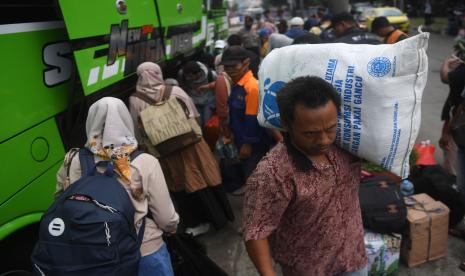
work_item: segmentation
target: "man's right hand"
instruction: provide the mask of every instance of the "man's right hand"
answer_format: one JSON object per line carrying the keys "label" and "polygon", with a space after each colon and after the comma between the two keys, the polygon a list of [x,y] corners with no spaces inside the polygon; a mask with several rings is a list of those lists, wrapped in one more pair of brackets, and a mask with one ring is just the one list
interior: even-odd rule
{"label": "man's right hand", "polygon": [[270,252],[269,244],[267,238],[259,240],[252,240],[246,241],[246,248],[249,256],[256,268],[260,275],[261,276],[276,276],[273,266],[272,258]]}
{"label": "man's right hand", "polygon": [[442,135],[438,143],[439,143],[440,148],[444,151],[448,151],[452,148],[451,147],[452,138],[450,134],[442,134]]}

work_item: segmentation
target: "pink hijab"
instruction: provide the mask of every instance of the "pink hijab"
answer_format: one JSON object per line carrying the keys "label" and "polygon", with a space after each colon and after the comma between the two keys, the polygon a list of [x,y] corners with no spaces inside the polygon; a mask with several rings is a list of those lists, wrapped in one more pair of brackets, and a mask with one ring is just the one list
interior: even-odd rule
{"label": "pink hijab", "polygon": [[[136,87],[137,92],[143,93],[158,102],[162,100],[162,94],[165,84],[160,66],[155,63],[151,62],[144,62],[138,66],[137,71],[138,79]],[[175,97],[182,101],[186,104],[190,117],[198,117],[199,114],[191,98],[179,87],[173,86],[171,97]]]}

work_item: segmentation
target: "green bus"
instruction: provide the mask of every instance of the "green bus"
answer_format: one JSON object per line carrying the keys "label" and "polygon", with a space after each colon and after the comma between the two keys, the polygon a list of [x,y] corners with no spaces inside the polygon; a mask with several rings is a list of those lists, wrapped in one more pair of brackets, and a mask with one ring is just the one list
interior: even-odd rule
{"label": "green bus", "polygon": [[225,38],[229,33],[225,5],[222,0],[20,0],[3,0],[0,4],[0,58],[2,66],[0,77],[2,100],[0,104],[0,153],[3,157],[0,168],[1,183],[0,196],[0,275],[13,275],[15,271],[30,269],[29,256],[38,234],[38,224],[42,214],[53,201],[57,171],[63,160],[63,156],[69,148],[82,146],[85,141],[85,120],[88,107],[103,96],[113,96],[126,100],[134,90],[137,66],[144,61],[155,61],[168,71],[177,69],[181,64],[213,46],[214,40]]}

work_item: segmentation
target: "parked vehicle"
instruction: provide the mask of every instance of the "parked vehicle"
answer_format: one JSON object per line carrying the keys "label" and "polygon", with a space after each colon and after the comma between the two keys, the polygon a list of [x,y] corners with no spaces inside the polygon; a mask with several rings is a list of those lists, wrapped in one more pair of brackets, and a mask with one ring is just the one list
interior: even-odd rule
{"label": "parked vehicle", "polygon": [[365,25],[368,30],[371,30],[371,25],[374,19],[375,18],[381,16],[385,16],[394,27],[397,28],[406,33],[409,33],[410,21],[407,15],[397,8],[393,7],[381,7],[377,8],[368,9],[364,11],[363,16],[366,20]]}

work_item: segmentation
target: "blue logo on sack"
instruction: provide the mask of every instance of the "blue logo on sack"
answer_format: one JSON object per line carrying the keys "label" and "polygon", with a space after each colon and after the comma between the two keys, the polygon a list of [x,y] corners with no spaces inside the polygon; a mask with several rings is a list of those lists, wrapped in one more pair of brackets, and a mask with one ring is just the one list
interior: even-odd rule
{"label": "blue logo on sack", "polygon": [[390,72],[391,68],[391,63],[389,59],[385,57],[376,57],[371,60],[368,64],[367,69],[369,74],[374,77],[382,77],[386,75]]}
{"label": "blue logo on sack", "polygon": [[277,93],[286,83],[282,81],[277,81],[271,84],[270,78],[267,78],[264,82],[264,97],[262,105],[263,114],[266,122],[274,126],[274,127],[281,128],[279,109],[277,104],[276,97]]}

